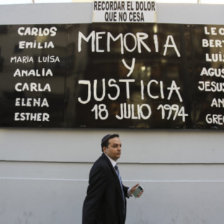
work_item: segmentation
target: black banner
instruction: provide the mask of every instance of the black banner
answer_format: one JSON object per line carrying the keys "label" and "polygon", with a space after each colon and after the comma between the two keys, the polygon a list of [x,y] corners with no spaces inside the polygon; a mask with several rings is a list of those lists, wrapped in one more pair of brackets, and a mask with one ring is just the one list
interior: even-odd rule
{"label": "black banner", "polygon": [[224,26],[210,25],[151,24],[97,24],[37,25],[8,25],[0,26],[0,127],[20,127],[107,128],[188,129],[224,129],[224,123],[224,46]]}

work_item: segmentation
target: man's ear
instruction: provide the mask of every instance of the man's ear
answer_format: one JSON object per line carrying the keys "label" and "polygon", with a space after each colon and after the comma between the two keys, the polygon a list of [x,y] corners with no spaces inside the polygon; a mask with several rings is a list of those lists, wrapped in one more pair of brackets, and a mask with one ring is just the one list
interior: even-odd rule
{"label": "man's ear", "polygon": [[103,146],[103,150],[102,150],[105,154],[106,148],[106,146]]}

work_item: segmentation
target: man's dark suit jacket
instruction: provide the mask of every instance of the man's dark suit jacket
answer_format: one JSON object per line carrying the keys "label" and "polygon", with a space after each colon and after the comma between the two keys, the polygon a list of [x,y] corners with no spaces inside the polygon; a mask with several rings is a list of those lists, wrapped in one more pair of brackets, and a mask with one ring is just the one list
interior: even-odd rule
{"label": "man's dark suit jacket", "polygon": [[[120,182],[115,170],[107,156],[103,153],[100,158],[96,161],[91,169],[89,179],[89,185],[87,191],[87,195],[84,201],[83,208],[83,213],[82,224],[125,224],[126,208],[126,199],[124,200],[122,196],[122,192]],[[128,187],[123,186],[123,190],[126,198],[128,197],[127,190],[128,192]]]}

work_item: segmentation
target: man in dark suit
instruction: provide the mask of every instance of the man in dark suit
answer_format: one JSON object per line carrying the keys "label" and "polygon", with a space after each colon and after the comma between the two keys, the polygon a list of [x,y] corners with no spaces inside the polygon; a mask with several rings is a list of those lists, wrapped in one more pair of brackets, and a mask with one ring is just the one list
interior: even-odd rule
{"label": "man in dark suit", "polygon": [[[126,216],[126,199],[135,191],[138,186],[138,184],[130,188],[123,185],[116,162],[120,157],[121,153],[121,142],[118,134],[113,134],[104,136],[101,142],[102,154],[100,158],[96,161],[91,169],[89,177],[89,185],[87,191],[87,195],[84,201],[83,207],[83,211],[82,224],[124,224]],[[141,193],[138,196],[140,197]]]}

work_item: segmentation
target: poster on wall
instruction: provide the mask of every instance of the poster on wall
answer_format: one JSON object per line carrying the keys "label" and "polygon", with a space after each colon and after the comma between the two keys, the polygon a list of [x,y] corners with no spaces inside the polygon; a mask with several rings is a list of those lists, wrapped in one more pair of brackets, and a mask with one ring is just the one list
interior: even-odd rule
{"label": "poster on wall", "polygon": [[92,24],[30,25],[0,25],[0,127],[91,128],[135,128],[158,129],[224,129],[224,124],[224,67],[224,48],[223,44],[224,26],[216,25],[194,25],[172,24],[142,23],[90,23]]}

